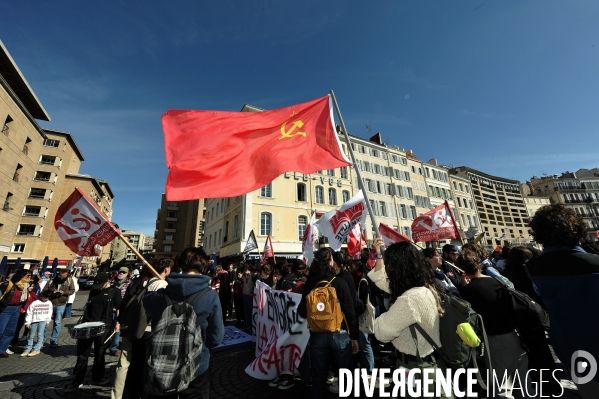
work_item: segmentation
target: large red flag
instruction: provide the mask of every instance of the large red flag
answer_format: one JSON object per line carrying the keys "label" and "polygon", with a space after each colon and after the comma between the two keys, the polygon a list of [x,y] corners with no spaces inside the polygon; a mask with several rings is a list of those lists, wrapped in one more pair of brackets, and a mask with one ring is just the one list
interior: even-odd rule
{"label": "large red flag", "polygon": [[272,244],[270,235],[268,235],[266,240],[264,249],[262,254],[262,258],[260,264],[261,266],[267,263],[267,259],[271,257],[275,258],[274,257],[274,252]]}
{"label": "large red flag", "polygon": [[60,206],[57,211],[54,222],[55,227],[59,236],[70,249],[78,255],[83,256],[98,256],[95,245],[103,246],[111,242],[119,233],[115,227],[85,195],[78,187]]}
{"label": "large red flag", "polygon": [[180,110],[170,110],[162,118],[165,141],[166,164],[170,171],[166,182],[166,196],[169,201],[189,200],[193,199],[231,197],[248,193],[269,183],[285,172],[312,173],[317,171],[351,165],[342,150],[333,124],[331,100],[328,95],[312,101],[283,108],[261,112],[235,112]]}
{"label": "large red flag", "polygon": [[380,222],[379,227],[379,231],[382,239],[383,239],[386,247],[394,243],[404,241],[411,242],[410,238],[394,230],[390,227]]}
{"label": "large red flag", "polygon": [[414,242],[426,242],[444,239],[459,239],[461,236],[459,230],[447,201],[432,210],[424,214],[417,217],[413,222],[411,227],[412,231],[412,235]]}

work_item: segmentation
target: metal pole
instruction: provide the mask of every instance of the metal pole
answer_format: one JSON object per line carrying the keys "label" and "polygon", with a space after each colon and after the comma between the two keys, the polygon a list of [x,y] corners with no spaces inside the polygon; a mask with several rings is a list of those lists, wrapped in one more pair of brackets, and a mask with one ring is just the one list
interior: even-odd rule
{"label": "metal pole", "polygon": [[348,148],[355,172],[356,172],[359,187],[362,191],[370,217],[376,237],[380,237],[378,226],[375,219],[374,213],[367,195],[367,191],[364,186],[360,171],[357,166],[356,161],[351,144],[350,140],[345,127],[333,90],[331,90],[330,93],[338,116],[340,121],[341,129],[347,142]]}

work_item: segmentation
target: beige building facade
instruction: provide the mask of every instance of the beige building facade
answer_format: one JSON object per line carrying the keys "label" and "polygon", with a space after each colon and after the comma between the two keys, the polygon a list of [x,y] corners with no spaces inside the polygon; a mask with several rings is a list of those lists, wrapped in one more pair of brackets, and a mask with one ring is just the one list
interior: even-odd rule
{"label": "beige building facade", "polygon": [[574,210],[578,215],[582,217],[587,225],[587,231],[588,239],[592,240],[596,240],[596,231],[599,231],[599,168],[592,169],[580,169],[575,172],[565,172],[560,175],[545,176],[540,178],[535,176],[531,177],[530,184],[533,198],[544,197],[549,197],[550,203],[560,203]]}
{"label": "beige building facade", "polygon": [[160,256],[173,257],[187,247],[196,247],[200,241],[200,230],[203,214],[203,206],[204,200],[182,201],[177,202],[167,201],[165,194],[162,194],[161,201],[161,206],[157,213],[156,228],[154,236],[154,242],[155,256]]}
{"label": "beige building facade", "polygon": [[528,214],[520,189],[520,185],[518,181],[490,175],[468,167],[451,168],[450,173],[469,180],[480,224],[485,233],[485,240],[480,242],[485,244],[488,250],[506,243],[513,244],[524,244],[529,243],[527,222]]}
{"label": "beige building facade", "polygon": [[[83,156],[71,134],[66,132],[42,128],[37,124],[37,120],[50,121],[49,117],[4,45],[0,41],[0,122],[2,126],[0,137],[0,200],[4,201],[0,215],[0,257],[7,256],[10,269],[19,257],[24,266],[40,263],[47,255],[50,259],[57,258],[64,263],[74,261],[76,257],[60,239],[52,225],[59,205],[78,187],[93,200],[109,220],[112,215],[112,203],[114,196],[107,182],[79,173]],[[110,254],[102,248],[97,248],[101,256],[83,259],[83,263],[96,264]]]}
{"label": "beige building facade", "polygon": [[459,219],[461,233],[464,239],[464,240],[469,239],[474,237],[482,232],[480,226],[478,219],[478,213],[476,207],[476,203],[473,196],[469,180],[459,176],[449,174],[449,180],[451,189],[453,193],[455,206],[454,210],[456,219]]}

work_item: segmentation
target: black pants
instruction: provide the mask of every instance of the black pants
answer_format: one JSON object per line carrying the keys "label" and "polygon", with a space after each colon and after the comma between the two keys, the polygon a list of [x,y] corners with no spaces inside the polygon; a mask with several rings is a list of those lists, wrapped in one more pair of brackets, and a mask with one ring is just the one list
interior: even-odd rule
{"label": "black pants", "polygon": [[[26,311],[25,313],[20,313],[15,332],[14,336],[10,343],[11,345],[15,345],[18,343],[20,330],[21,330],[25,322],[26,315]],[[24,333],[23,331],[23,336],[27,336],[29,331],[28,329],[25,329]]]}
{"label": "black pants", "polygon": [[148,399],[208,399],[209,397],[210,380],[211,378],[209,369],[207,371],[200,375],[195,378],[190,384],[187,389],[181,392],[170,395],[162,396],[156,396],[148,395]]}
{"label": "black pants", "polygon": [[219,296],[222,312],[223,318],[223,322],[226,321],[226,315],[230,301],[231,301],[231,295],[229,294],[223,294],[222,292]]}
{"label": "black pants", "polygon": [[124,388],[124,393],[123,397],[127,397],[129,399],[139,399],[146,398],[145,390],[139,388],[144,386],[145,371],[146,363],[146,351],[150,341],[151,333],[147,331],[141,339],[136,339],[132,340],[132,357],[128,371]]}
{"label": "black pants", "polygon": [[99,381],[103,379],[105,370],[105,353],[111,342],[104,343],[110,334],[108,331],[101,336],[89,339],[79,339],[77,342],[77,359],[73,374],[73,378],[75,385],[79,385],[83,383],[86,375],[89,356],[89,351],[92,345],[94,346],[94,362],[92,368],[92,381]]}
{"label": "black pants", "polygon": [[245,314],[244,311],[244,305],[243,298],[236,298],[232,301],[234,301],[235,309],[235,313],[237,322],[241,322],[244,321]]}

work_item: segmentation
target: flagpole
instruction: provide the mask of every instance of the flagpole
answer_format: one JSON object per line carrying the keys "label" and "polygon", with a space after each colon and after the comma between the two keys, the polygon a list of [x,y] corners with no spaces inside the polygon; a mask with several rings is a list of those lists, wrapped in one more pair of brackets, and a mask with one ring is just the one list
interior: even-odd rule
{"label": "flagpole", "polygon": [[367,195],[367,191],[364,186],[360,171],[357,165],[356,161],[348,134],[337,102],[334,93],[331,89],[330,94],[332,99],[340,122],[342,132],[347,142],[348,148],[353,165],[352,165],[356,173],[358,181],[358,186],[362,191],[370,217],[376,237],[379,238],[380,234],[378,230],[378,226],[376,222],[374,213]]}
{"label": "flagpole", "polygon": [[119,236],[123,241],[128,248],[132,250],[137,257],[143,262],[146,267],[148,267],[154,276],[162,280],[164,280],[164,279],[144,258],[137,250],[128,240],[125,236],[122,235],[119,230]]}

